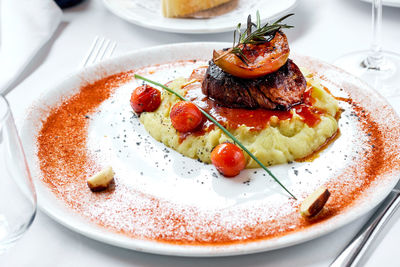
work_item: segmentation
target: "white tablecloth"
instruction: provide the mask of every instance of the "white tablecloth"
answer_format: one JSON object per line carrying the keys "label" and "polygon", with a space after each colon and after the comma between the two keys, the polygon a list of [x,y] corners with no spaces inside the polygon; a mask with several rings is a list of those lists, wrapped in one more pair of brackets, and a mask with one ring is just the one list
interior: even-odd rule
{"label": "white tablecloth", "polygon": [[[16,245],[4,255],[0,256],[0,266],[66,266],[122,266],[230,266],[327,266],[341,250],[348,243],[371,214],[365,216],[353,223],[323,237],[295,246],[274,251],[244,256],[213,258],[184,258],[153,255],[126,250],[108,245],[92,240],[65,228],[48,217],[40,210],[31,228]],[[196,35],[177,34],[154,31],[130,24],[113,15],[105,8],[100,0],[87,0],[84,4],[66,11],[61,24],[54,37],[29,66],[20,79],[20,84],[7,96],[16,117],[21,117],[24,111],[37,96],[66,77],[70,73],[77,69],[96,35],[104,36],[119,43],[115,54],[122,54],[130,50],[156,45],[180,42],[205,41],[232,41],[232,33]],[[332,0],[328,1],[312,0],[301,0],[294,11],[296,15],[289,21],[297,27],[287,32],[292,52],[308,55],[330,62],[344,54],[355,50],[368,49],[370,38],[371,5],[357,0]],[[398,244],[400,240],[400,211],[392,220],[375,244],[374,248],[368,252],[369,257],[363,262],[366,266],[400,266],[397,262]],[[385,49],[400,53],[400,8],[385,7],[383,11],[383,44]],[[400,112],[400,97],[390,99],[391,104]]]}

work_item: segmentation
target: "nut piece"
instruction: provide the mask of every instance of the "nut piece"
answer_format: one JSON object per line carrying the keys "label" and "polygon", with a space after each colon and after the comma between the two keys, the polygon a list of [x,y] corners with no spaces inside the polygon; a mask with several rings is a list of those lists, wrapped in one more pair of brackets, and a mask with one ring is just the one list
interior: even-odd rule
{"label": "nut piece", "polygon": [[101,191],[107,189],[113,180],[114,178],[114,172],[111,166],[108,166],[102,169],[102,170],[91,177],[87,179],[87,185],[89,186],[90,190],[94,192]]}
{"label": "nut piece", "polygon": [[330,193],[326,187],[320,187],[316,190],[306,198],[304,200],[301,205],[300,210],[300,212],[302,216],[310,218],[318,214],[322,209],[330,196]]}

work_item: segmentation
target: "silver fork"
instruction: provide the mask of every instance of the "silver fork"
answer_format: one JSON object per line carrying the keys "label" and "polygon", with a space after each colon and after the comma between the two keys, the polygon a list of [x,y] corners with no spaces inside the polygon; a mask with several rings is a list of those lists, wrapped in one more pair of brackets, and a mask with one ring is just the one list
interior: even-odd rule
{"label": "silver fork", "polygon": [[101,61],[101,60],[109,58],[113,53],[117,44],[115,41],[112,41],[103,37],[96,36],[91,46],[87,55],[81,65],[81,69],[82,68],[89,66],[93,64]]}

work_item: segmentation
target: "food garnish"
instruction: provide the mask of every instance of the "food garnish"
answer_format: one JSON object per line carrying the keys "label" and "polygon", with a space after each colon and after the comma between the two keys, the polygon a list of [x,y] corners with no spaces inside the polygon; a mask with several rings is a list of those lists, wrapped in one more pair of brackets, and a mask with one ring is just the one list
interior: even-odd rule
{"label": "food garnish", "polygon": [[[284,33],[279,30],[294,27],[289,25],[279,23],[294,14],[289,14],[270,24],[261,25],[259,12],[257,12],[257,24],[253,23],[249,14],[246,31],[243,34],[240,29],[241,24],[239,23],[234,33],[233,47],[228,49],[216,51],[213,52],[213,60],[215,64],[225,71],[237,77],[250,79],[263,76],[276,71],[285,64],[288,58],[290,51],[287,39]],[[238,40],[236,43],[236,35],[238,35]],[[256,30],[252,31],[253,26]]]}
{"label": "food garnish", "polygon": [[135,112],[139,113],[144,112],[150,112],[156,110],[159,106],[161,102],[161,96],[160,91],[148,85],[144,85],[136,88],[132,93],[130,101],[131,106]]}
{"label": "food garnish", "polygon": [[107,189],[110,185],[114,178],[114,172],[111,166],[107,166],[99,172],[87,179],[87,184],[91,191],[95,192],[100,191]]}
{"label": "food garnish", "polygon": [[330,193],[327,188],[322,186],[323,187],[320,187],[311,194],[305,198],[301,205],[300,210],[300,212],[302,216],[307,218],[311,218],[317,215],[323,208],[330,196]]}
{"label": "food garnish", "polygon": [[212,150],[211,155],[211,160],[213,164],[220,173],[226,177],[233,177],[237,175],[244,169],[246,165],[246,161],[243,152],[239,147],[234,144],[226,142],[218,145]]}
{"label": "food garnish", "polygon": [[[205,111],[203,109],[196,105],[201,112],[205,116],[211,121],[218,127],[229,137],[254,160],[260,166],[286,191],[289,195],[295,199],[297,199],[275,176],[263,163],[259,161],[257,157],[256,157],[239,141],[224,127],[219,123],[210,115]],[[164,89],[170,93],[175,95],[179,98],[184,101],[189,101],[189,100],[182,96],[180,94],[166,86],[160,83],[153,81],[142,76],[137,74],[135,74],[135,78],[138,79],[148,82],[152,84],[160,87]]]}
{"label": "food garnish", "polygon": [[172,108],[170,114],[171,123],[176,130],[183,133],[195,130],[199,126],[203,120],[203,116],[201,112],[197,107],[197,106],[190,102],[182,101],[178,101]]}

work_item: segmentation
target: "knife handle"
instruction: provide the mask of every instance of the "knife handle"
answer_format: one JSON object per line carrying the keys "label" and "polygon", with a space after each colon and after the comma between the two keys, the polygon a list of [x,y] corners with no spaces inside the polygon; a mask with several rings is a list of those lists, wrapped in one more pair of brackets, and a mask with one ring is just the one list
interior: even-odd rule
{"label": "knife handle", "polygon": [[395,212],[399,206],[400,202],[400,191],[396,190],[392,190],[392,191],[371,218],[358,233],[355,237],[330,265],[332,267],[357,266],[360,260],[365,253],[372,242],[380,231],[386,224]]}

